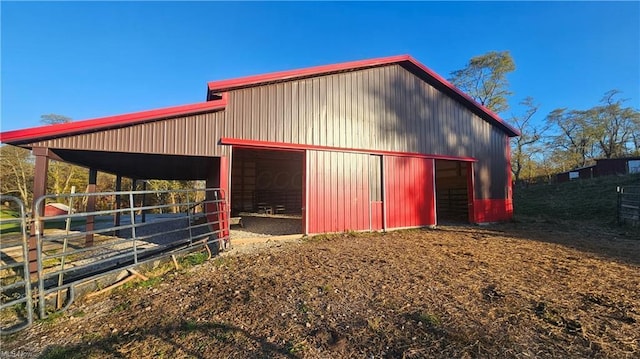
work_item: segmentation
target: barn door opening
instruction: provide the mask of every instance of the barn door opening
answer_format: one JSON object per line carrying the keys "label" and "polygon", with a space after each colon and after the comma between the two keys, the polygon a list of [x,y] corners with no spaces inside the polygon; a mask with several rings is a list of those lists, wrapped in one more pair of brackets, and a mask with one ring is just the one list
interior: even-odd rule
{"label": "barn door opening", "polygon": [[435,160],[436,198],[436,205],[437,217],[439,224],[450,222],[456,223],[469,222],[471,206],[470,190],[469,185],[469,171],[471,164],[467,162],[447,160]]}
{"label": "barn door opening", "polygon": [[274,235],[297,234],[303,233],[302,225],[304,152],[296,151],[273,150],[250,148],[234,148],[232,155],[231,194],[231,213],[233,218],[241,218],[241,231],[261,235]]}

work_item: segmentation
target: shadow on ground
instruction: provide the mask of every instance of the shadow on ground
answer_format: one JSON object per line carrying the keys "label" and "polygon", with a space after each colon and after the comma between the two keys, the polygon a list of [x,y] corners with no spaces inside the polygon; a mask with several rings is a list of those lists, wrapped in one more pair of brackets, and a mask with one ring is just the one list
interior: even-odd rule
{"label": "shadow on ground", "polygon": [[[526,218],[510,223],[497,224],[484,227],[484,233],[493,236],[506,236],[518,238],[525,240],[556,244],[590,254],[597,257],[610,259],[617,262],[640,266],[640,229],[627,226],[617,226],[604,224],[575,222],[550,223],[546,221]],[[477,232],[478,227],[470,225],[468,227],[457,224],[454,228],[441,227],[440,229],[451,230],[461,233],[467,232],[476,236],[482,236]],[[468,232],[464,228],[469,228]]]}
{"label": "shadow on ground", "polygon": [[[248,357],[261,357],[298,358],[293,347],[271,343],[264,338],[257,337],[238,327],[221,323],[184,321],[173,326],[162,326],[151,328],[139,328],[130,332],[112,334],[104,337],[84,338],[83,342],[75,345],[65,346],[49,346],[38,358],[42,359],[99,357],[120,358],[139,357],[140,353],[145,353],[149,357],[187,357],[203,359],[223,355],[220,350],[223,346],[230,349],[229,354],[245,352]],[[135,348],[135,343],[154,343],[150,348]],[[199,337],[199,344],[193,345],[193,340],[189,336]],[[184,339],[181,343],[175,338]]]}

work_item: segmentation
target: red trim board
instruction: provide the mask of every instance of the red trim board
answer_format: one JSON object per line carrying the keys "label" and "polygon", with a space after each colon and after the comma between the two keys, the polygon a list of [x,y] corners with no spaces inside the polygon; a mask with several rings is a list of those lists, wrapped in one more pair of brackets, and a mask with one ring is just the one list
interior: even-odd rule
{"label": "red trim board", "polygon": [[287,150],[313,150],[330,151],[349,152],[373,154],[400,156],[435,159],[450,160],[470,162],[477,162],[477,159],[470,157],[461,157],[437,155],[408,152],[399,152],[363,149],[346,148],[327,146],[309,145],[289,143],[265,141],[240,139],[234,138],[220,138],[220,144],[225,145],[231,145],[244,147],[265,148]]}
{"label": "red trim board", "polygon": [[95,131],[101,129],[119,127],[146,122],[153,121],[165,118],[225,109],[227,102],[226,94],[222,99],[214,101],[190,104],[151,110],[93,119],[52,125],[48,125],[18,130],[4,132],[0,133],[0,142],[12,144],[21,142],[30,141],[58,136],[65,136],[78,133]]}

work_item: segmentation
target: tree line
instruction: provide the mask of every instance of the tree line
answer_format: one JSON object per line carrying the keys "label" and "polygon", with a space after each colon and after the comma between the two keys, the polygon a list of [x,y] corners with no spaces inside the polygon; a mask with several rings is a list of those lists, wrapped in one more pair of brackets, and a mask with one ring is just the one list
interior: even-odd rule
{"label": "tree line", "polygon": [[[511,116],[508,120],[522,135],[511,140],[511,170],[517,183],[543,177],[549,178],[554,174],[593,164],[598,158],[618,158],[630,156],[640,156],[640,112],[636,109],[628,106],[620,91],[613,89],[604,94],[600,102],[589,109],[558,108],[545,115],[539,113],[540,105],[531,97],[525,97],[520,103],[524,109],[521,114]],[[451,73],[450,81],[481,104],[497,113],[505,113],[509,108],[508,96],[512,95],[509,86],[507,75],[516,69],[514,61],[508,51],[492,51],[485,54],[473,57],[464,68]]]}

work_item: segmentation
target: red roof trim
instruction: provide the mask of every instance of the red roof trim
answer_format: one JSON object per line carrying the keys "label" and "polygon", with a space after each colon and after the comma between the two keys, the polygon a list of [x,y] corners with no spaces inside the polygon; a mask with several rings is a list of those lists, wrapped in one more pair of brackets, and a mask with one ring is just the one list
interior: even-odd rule
{"label": "red roof trim", "polygon": [[63,136],[109,128],[126,126],[171,117],[224,109],[227,104],[227,95],[223,94],[222,99],[214,101],[183,105],[112,116],[60,124],[42,126],[25,129],[4,132],[0,133],[0,142],[5,143],[14,144],[43,139],[62,135]]}
{"label": "red roof trim", "polygon": [[387,65],[393,63],[410,60],[410,56],[406,55],[394,56],[374,59],[355,61],[336,64],[318,66],[301,69],[283,71],[257,75],[217,81],[212,81],[208,83],[209,90],[217,92],[246,87],[254,86],[269,82],[289,80],[305,77],[310,77],[330,73]]}
{"label": "red roof trim", "polygon": [[383,66],[396,63],[415,66],[424,74],[432,78],[437,82],[458,96],[464,102],[469,106],[478,110],[488,118],[496,123],[511,137],[520,135],[519,131],[508,124],[492,111],[480,104],[435,72],[408,55],[401,55],[388,57],[312,67],[308,68],[270,73],[225,80],[215,81],[208,82],[208,99],[211,92],[218,92],[227,91],[240,88],[257,86],[266,83],[278,81],[292,80],[301,78],[318,76],[326,74],[350,70],[357,70],[372,67]]}
{"label": "red roof trim", "polygon": [[400,156],[406,156],[432,159],[451,160],[470,162],[477,162],[477,159],[472,157],[463,157],[428,154],[409,152],[403,152],[376,150],[349,148],[345,148],[329,146],[311,145],[277,142],[231,138],[220,138],[220,144],[225,145],[233,145],[243,147],[265,148],[285,150],[310,150],[331,151],[348,152],[374,154]]}

